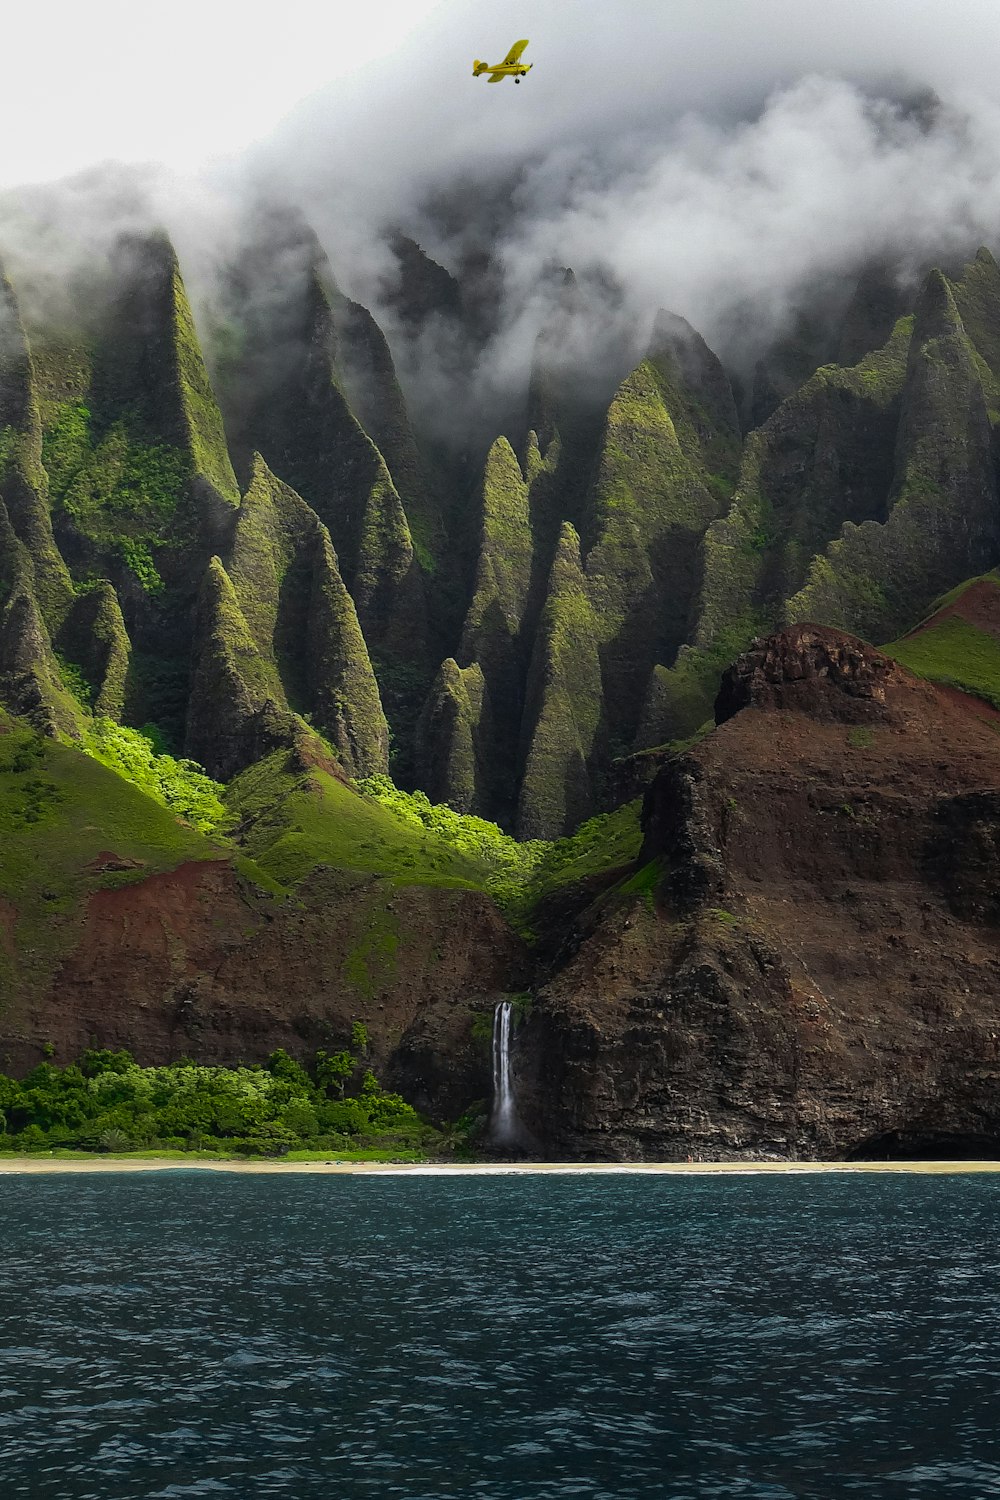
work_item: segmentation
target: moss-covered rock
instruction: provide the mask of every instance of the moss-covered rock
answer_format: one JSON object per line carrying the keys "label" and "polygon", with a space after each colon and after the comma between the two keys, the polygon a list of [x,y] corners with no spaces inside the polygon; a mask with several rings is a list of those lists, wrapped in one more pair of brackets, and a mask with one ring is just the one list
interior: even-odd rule
{"label": "moss-covered rock", "polygon": [[76,598],[56,643],[64,657],[80,668],[88,686],[90,703],[96,716],[120,721],[124,712],[131,646],[116,593],[108,580],[100,580]]}
{"label": "moss-covered rock", "polygon": [[965,267],[961,278],[952,284],[954,300],[964,330],[977,353],[985,363],[994,380],[983,381],[988,390],[991,420],[995,426],[1000,419],[995,381],[1000,380],[1000,268],[988,249],[982,246],[972,262]]}
{"label": "moss-covered rock", "polygon": [[[671,663],[689,634],[693,606],[701,579],[701,541],[706,529],[725,504],[735,476],[739,447],[735,410],[725,377],[699,339],[677,319],[659,324],[657,350],[621,386],[608,412],[601,456],[590,507],[589,530],[592,541],[585,565],[591,601],[603,635],[601,654],[608,723],[622,750],[632,747],[654,666]],[[689,385],[684,365],[692,372],[693,384]]]}
{"label": "moss-covered rock", "polygon": [[779,333],[754,367],[746,424],[748,428],[759,427],[821,367],[835,358],[837,338],[833,322],[823,310],[830,288],[818,289],[817,308],[801,308],[792,315],[788,327]]}
{"label": "moss-covered rock", "polygon": [[276,747],[293,743],[295,718],[267,693],[272,680],[261,658],[231,582],[219,557],[211,558],[199,595],[194,637],[194,649],[185,740],[185,751],[219,780],[226,780]]}
{"label": "moss-covered rock", "polygon": [[516,746],[530,646],[524,639],[525,616],[533,577],[534,542],[529,514],[528,488],[510,444],[503,436],[493,443],[486,461],[480,493],[480,527],[479,550],[473,595],[465,621],[457,660],[465,664],[478,663],[486,683],[500,740],[497,744],[491,781],[496,783],[501,801],[507,802],[500,814],[509,818],[514,787],[513,752]]}
{"label": "moss-covered rock", "polygon": [[339,343],[337,360],[342,388],[356,416],[382,454],[405,511],[418,561],[426,575],[436,575],[447,563],[447,537],[442,515],[442,502],[415,435],[386,338],[368,309],[345,298],[331,302]]}
{"label": "moss-covered rock", "polygon": [[320,526],[312,545],[312,570],[305,665],[314,708],[314,720],[337,749],[346,771],[353,776],[369,775],[388,770],[388,728],[379,695],[379,691],[352,600],[341,579],[328,532]]}
{"label": "moss-covered rock", "polygon": [[686,738],[709,718],[721,671],[755,634],[769,631],[784,618],[787,599],[806,582],[812,558],[838,534],[845,519],[860,524],[887,515],[902,394],[913,319],[900,318],[886,344],[851,368],[823,366],[746,439],[736,490],[727,513],[708,527],[702,542],[702,583],[689,639],[673,667],[654,674],[643,713],[642,739],[646,744]]}
{"label": "moss-covered rock", "polygon": [[14,531],[5,506],[0,501],[0,702],[15,714],[22,715],[37,731],[50,735],[61,733],[78,738],[84,713],[63,682],[47,628],[34,591],[34,573],[30,555]]}
{"label": "moss-covered rock", "polygon": [[224,384],[228,424],[243,465],[249,467],[253,450],[262,453],[270,469],[302,497],[328,529],[343,578],[353,597],[378,678],[381,696],[402,749],[411,749],[413,725],[431,675],[423,578],[400,496],[380,451],[356,418],[345,393],[350,383],[341,369],[341,341],[345,324],[372,349],[372,328],[362,326],[341,296],[315,238],[300,222],[276,223],[273,216],[262,220],[257,243],[241,260],[234,274],[232,318],[238,333],[236,352],[227,360]]}
{"label": "moss-covered rock", "polygon": [[859,277],[841,323],[835,363],[843,367],[850,367],[860,362],[870,353],[886,345],[898,320],[912,312],[913,292],[891,264],[876,262],[864,269]]}
{"label": "moss-covered rock", "polygon": [[452,657],[444,661],[435,679],[417,724],[416,768],[418,782],[433,803],[444,803],[458,812],[486,816],[496,802],[493,780],[496,774],[493,719],[486,679],[477,661],[463,670]]}
{"label": "moss-covered rock", "polygon": [[987,403],[981,377],[981,362],[965,332],[951,288],[941,272],[930,273],[918,301],[897,438],[895,471],[886,520],[845,525],[841,534],[813,564],[805,587],[788,602],[789,620],[819,620],[876,640],[895,637],[922,616],[935,597],[973,573],[982,572],[995,560],[1000,543],[1000,518]]}
{"label": "moss-covered rock", "polygon": [[73,599],[70,575],[54,541],[49,505],[48,482],[42,463],[42,434],[32,356],[20,317],[13,288],[0,269],[0,496],[13,529],[30,556],[34,591],[50,632],[58,630]]}
{"label": "moss-covered rock", "polygon": [[600,793],[593,767],[603,765],[606,751],[603,721],[603,694],[599,648],[602,624],[596,617],[581,563],[579,537],[568,522],[562,528],[529,676],[524,725],[524,766],[517,813],[517,837],[555,839],[593,814]]}
{"label": "moss-covered rock", "polygon": [[227,575],[210,574],[207,600],[215,620],[208,637],[221,629],[249,702],[258,711],[268,699],[280,709],[308,715],[339,751],[349,774],[369,774],[386,769],[388,734],[375,679],[353,602],[341,578],[327,531],[304,501],[271,473],[259,455],[236,521]]}

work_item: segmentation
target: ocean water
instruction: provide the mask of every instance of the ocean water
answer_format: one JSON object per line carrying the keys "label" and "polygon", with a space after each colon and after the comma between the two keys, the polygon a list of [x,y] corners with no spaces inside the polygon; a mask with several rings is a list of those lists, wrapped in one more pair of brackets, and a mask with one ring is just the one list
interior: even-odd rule
{"label": "ocean water", "polygon": [[1000,1494],[1000,1177],[721,1177],[271,1177],[167,1172],[147,1175],[0,1177],[0,1495],[3,1500],[164,1500],[182,1497],[391,1497],[490,1500],[787,1500],[791,1497],[984,1497]]}

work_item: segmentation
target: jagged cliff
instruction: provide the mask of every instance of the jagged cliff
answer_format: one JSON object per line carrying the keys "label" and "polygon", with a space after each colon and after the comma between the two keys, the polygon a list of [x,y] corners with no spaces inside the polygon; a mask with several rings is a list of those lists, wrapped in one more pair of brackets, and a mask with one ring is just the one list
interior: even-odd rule
{"label": "jagged cliff", "polygon": [[557,1152],[598,1157],[822,1156],[903,1152],[995,1151],[1000,1135],[996,1085],[999,1057],[1000,953],[995,879],[1000,823],[996,710],[920,681],[858,639],[804,625],[759,642],[726,675],[716,710],[721,726],[693,750],[667,759],[645,797],[643,849],[633,875],[578,913],[560,945],[519,1044],[522,1112],[532,1133]]}
{"label": "jagged cliff", "polygon": [[[316,237],[296,214],[261,209],[197,324],[176,255],[163,233],[126,237],[48,314],[20,309],[15,278],[0,280],[0,1031],[18,1067],[50,1043],[63,1055],[95,1038],[160,1060],[181,1051],[221,1061],[319,1045],[363,1014],[380,1074],[442,1117],[489,1093],[488,1015],[504,995],[535,997],[517,1041],[525,1123],[551,1149],[575,1154],[830,1153],[927,1138],[992,1138],[989,1017],[1000,987],[995,950],[1000,669],[998,439],[1000,416],[1000,270],[985,249],[955,278],[932,269],[913,293],[881,266],[865,268],[839,331],[805,318],[767,354],[739,400],[724,364],[682,317],[661,311],[643,348],[623,334],[587,366],[580,328],[615,292],[554,271],[529,379],[503,430],[456,452],[407,407],[393,353],[412,371],[431,337],[470,375],[495,319],[488,255],[453,276],[403,235],[390,240],[385,306],[393,348],[370,312],[341,293]],[[396,801],[387,774],[468,819],[445,822],[420,798]],[[199,824],[176,788],[191,779],[215,810]],[[637,862],[634,798],[651,778]]]}

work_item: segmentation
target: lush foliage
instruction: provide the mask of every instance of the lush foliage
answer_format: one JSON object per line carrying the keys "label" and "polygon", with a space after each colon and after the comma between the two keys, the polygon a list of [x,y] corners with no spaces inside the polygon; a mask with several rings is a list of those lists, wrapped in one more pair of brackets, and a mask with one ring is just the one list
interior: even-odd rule
{"label": "lush foliage", "polygon": [[358,780],[355,784],[364,794],[386,807],[402,822],[436,836],[446,843],[458,854],[481,867],[485,886],[501,905],[509,905],[523,889],[532,872],[548,847],[542,840],[520,843],[491,822],[471,815],[460,814],[443,804],[432,804],[422,791],[407,793],[396,788],[388,776],[377,775]]}
{"label": "lush foliage", "polygon": [[450,841],[396,815],[390,808],[359,794],[317,765],[305,773],[295,770],[285,752],[279,750],[242,773],[226,789],[227,804],[243,825],[241,845],[258,866],[281,884],[293,885],[320,865],[363,870],[388,877],[399,884],[475,889],[484,885],[482,864],[462,854]]}
{"label": "lush foliage", "polygon": [[446,806],[431,804],[424,793],[399,791],[387,776],[373,776],[356,783],[360,790],[386,807],[405,824],[423,828],[484,869],[483,885],[509,916],[522,920],[543,896],[567,883],[631,864],[638,855],[642,840],[639,824],[640,803],[636,801],[588,821],[567,838],[552,842],[537,840],[520,843],[486,820],[458,813]]}
{"label": "lush foliage", "polygon": [[190,460],[181,450],[166,444],[135,441],[124,419],[117,421],[97,440],[93,434],[91,410],[81,402],[57,408],[43,438],[43,458],[50,480],[50,491],[56,507],[72,519],[77,529],[95,543],[105,547],[128,566],[146,592],[156,593],[163,587],[151,550],[166,544],[168,529],[176,541],[176,515],[190,470]]}
{"label": "lush foliage", "polygon": [[221,799],[222,787],[210,779],[195,762],[158,752],[153,739],[138,731],[124,727],[107,718],[97,718],[86,736],[85,748],[88,753],[178,815],[200,832],[209,833],[225,821],[226,812]]}
{"label": "lush foliage", "polygon": [[90,1050],[77,1063],[62,1068],[44,1061],[21,1081],[0,1075],[0,1149],[26,1151],[68,1148],[103,1151],[150,1149],[205,1149],[228,1153],[281,1155],[293,1150],[341,1151],[355,1147],[418,1145],[429,1131],[401,1096],[384,1091],[358,1055],[357,1043],[368,1043],[365,1028],[357,1022],[352,1033],[354,1050],[316,1054],[312,1074],[282,1050],[274,1051],[265,1066],[228,1068],[203,1066],[184,1060],[162,1067],[139,1067],[127,1051]]}

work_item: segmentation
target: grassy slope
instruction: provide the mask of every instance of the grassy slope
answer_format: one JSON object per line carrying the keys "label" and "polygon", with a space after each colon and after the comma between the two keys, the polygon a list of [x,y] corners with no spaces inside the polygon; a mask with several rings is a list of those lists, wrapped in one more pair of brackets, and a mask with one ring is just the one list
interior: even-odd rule
{"label": "grassy slope", "polygon": [[[60,958],[71,949],[87,895],[104,886],[126,884],[188,861],[220,858],[220,847],[180,822],[167,810],[91,757],[24,729],[0,710],[0,900],[16,913],[12,946],[4,947],[0,923],[0,978],[28,993],[40,989],[51,976]],[[134,872],[99,873],[86,868],[103,851],[141,862]]]}
{"label": "grassy slope", "polygon": [[[997,595],[997,612],[1000,619],[1000,573],[991,573],[964,583],[937,601],[935,612],[921,628],[886,646],[887,653],[921,677],[958,687],[1000,708],[1000,637],[962,617],[961,598],[973,584],[989,584],[995,588]],[[955,607],[957,611],[936,619],[936,614],[949,607]]]}
{"label": "grassy slope", "polygon": [[229,803],[241,821],[243,848],[264,871],[283,884],[294,884],[320,864],[392,877],[397,883],[481,889],[485,882],[485,868],[473,860],[457,854],[442,838],[404,823],[390,811],[361,796],[319,766],[303,772],[290,769],[288,753],[279,750],[237,777],[229,788]]}
{"label": "grassy slope", "polygon": [[913,638],[905,638],[887,647],[888,653],[919,676],[959,687],[1000,708],[1000,640],[955,616],[949,616],[933,627]]}
{"label": "grassy slope", "polygon": [[643,800],[639,798],[605,815],[599,816],[582,825],[573,835],[550,845],[534,870],[528,886],[528,894],[532,905],[563,887],[610,870],[621,869],[634,863],[641,849],[642,837],[639,820]]}

